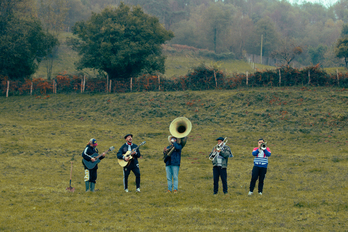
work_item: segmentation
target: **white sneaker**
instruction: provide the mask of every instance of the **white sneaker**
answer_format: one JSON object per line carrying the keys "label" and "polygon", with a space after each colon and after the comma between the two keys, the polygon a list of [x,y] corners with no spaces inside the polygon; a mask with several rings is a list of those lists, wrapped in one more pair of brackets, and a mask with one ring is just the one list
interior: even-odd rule
{"label": "white sneaker", "polygon": [[138,188],[137,187],[136,192],[140,192],[140,188]]}
{"label": "white sneaker", "polygon": [[257,193],[260,195],[262,195],[262,192]]}
{"label": "white sneaker", "polygon": [[130,191],[128,189],[124,189],[126,190],[124,191],[128,193]]}
{"label": "white sneaker", "polygon": [[253,193],[254,192],[249,191],[248,195],[251,196]]}

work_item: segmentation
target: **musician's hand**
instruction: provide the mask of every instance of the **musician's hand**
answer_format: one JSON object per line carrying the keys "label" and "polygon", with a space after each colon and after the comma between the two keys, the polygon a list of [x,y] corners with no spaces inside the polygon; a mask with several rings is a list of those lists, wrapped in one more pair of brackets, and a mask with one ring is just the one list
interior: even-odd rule
{"label": "musician's hand", "polygon": [[136,154],[136,151],[133,151],[131,154],[132,156]]}
{"label": "musician's hand", "polygon": [[164,153],[165,152],[168,150],[166,146],[164,149]]}
{"label": "musician's hand", "polygon": [[95,162],[95,158],[91,158],[91,161],[94,162]]}
{"label": "musician's hand", "polygon": [[106,153],[104,152],[103,154],[102,152],[102,156],[105,157]]}
{"label": "musician's hand", "polygon": [[130,157],[125,157],[124,159],[127,163],[130,159]]}

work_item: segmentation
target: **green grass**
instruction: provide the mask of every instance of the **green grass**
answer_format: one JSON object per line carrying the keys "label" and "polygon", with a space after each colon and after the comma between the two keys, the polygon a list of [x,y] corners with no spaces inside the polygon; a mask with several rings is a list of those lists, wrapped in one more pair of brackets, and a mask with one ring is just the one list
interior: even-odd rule
{"label": "green grass", "polygon": [[[347,109],[348,93],[335,88],[252,88],[229,91],[144,92],[138,93],[84,95],[86,94],[53,95],[47,99],[24,96],[0,97],[0,151],[2,155],[2,169],[0,181],[0,203],[2,207],[0,214],[0,231],[153,231],[214,231],[218,228],[227,231],[345,231],[348,217],[347,190],[347,143]],[[123,135],[133,133],[135,143],[148,142],[140,149],[143,156],[140,160],[141,178],[141,194],[135,194],[134,174],[130,175],[130,193],[126,194],[122,186],[122,170],[117,162],[114,150],[99,164],[97,193],[84,193],[83,172],[80,155],[89,139],[93,137],[97,139],[100,152],[113,145],[118,149],[124,142]],[[162,148],[167,145],[168,128],[171,121],[178,116],[186,116],[192,121],[193,128],[183,152],[179,178],[179,194],[166,194],[165,168],[162,159]],[[208,155],[219,136],[227,137],[234,156],[229,162],[228,171],[229,194],[223,196],[221,187],[218,195],[213,197],[212,163],[208,160]],[[260,137],[264,137],[272,151],[263,196],[247,196],[253,162],[251,152]],[[76,189],[73,194],[64,190],[69,186],[70,160],[74,161],[72,185]]]}

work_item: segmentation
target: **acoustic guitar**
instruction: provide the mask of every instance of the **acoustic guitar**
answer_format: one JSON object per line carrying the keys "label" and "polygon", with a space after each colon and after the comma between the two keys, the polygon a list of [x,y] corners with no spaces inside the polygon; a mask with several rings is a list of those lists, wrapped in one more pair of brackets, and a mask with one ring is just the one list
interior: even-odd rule
{"label": "acoustic guitar", "polygon": [[[137,150],[138,148],[146,143],[146,141],[143,141],[140,145],[130,151],[128,151],[123,155],[123,159],[119,159],[118,160],[119,165],[122,167],[126,167],[128,164],[129,166],[129,164],[133,158],[134,157],[130,154],[133,152]],[[124,158],[126,158],[127,157],[131,158],[127,161],[124,160]]]}
{"label": "acoustic guitar", "polygon": [[[83,162],[88,169],[92,169],[102,160],[98,159],[103,155],[101,154],[99,155],[98,153],[94,153],[95,154],[91,155],[91,157],[96,159],[95,160],[94,162],[90,161],[88,161],[85,159],[83,159]],[[114,146],[111,146],[108,150],[103,153],[106,153],[110,151],[114,150]]]}

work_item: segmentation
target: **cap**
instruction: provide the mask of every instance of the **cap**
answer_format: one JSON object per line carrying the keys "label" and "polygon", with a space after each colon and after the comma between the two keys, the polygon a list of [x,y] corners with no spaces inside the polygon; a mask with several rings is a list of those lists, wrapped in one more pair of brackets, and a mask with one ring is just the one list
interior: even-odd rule
{"label": "cap", "polygon": [[215,140],[219,140],[224,141],[224,138],[222,137],[220,137]]}
{"label": "cap", "polygon": [[96,147],[98,145],[96,139],[92,138],[93,139],[90,139],[91,144],[95,145]]}
{"label": "cap", "polygon": [[124,136],[124,140],[125,139],[129,136],[133,137],[133,135],[132,134],[128,134]]}

